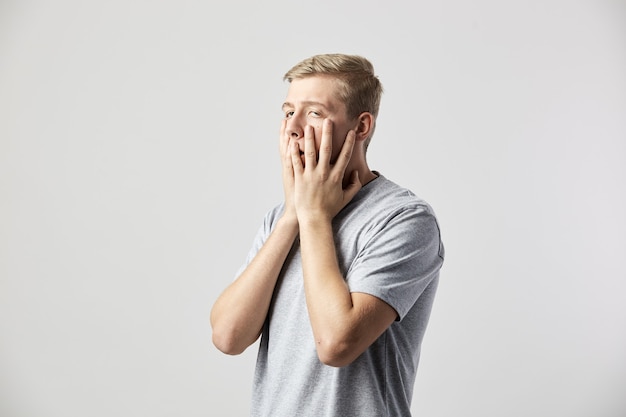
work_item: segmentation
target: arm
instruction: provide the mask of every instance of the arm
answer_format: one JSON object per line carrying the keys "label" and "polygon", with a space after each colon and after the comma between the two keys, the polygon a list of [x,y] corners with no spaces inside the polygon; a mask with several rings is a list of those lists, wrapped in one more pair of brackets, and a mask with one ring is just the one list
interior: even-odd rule
{"label": "arm", "polygon": [[260,250],[239,277],[226,288],[213,305],[210,316],[213,343],[221,351],[228,354],[239,354],[258,339],[267,315],[275,286],[284,262],[298,233],[298,224],[293,203],[293,189],[294,183],[293,170],[288,146],[289,140],[285,135],[285,122],[283,121],[280,133],[280,147],[283,169],[283,184],[285,196],[285,209],[277,224]]}
{"label": "arm", "polygon": [[308,311],[319,357],[322,362],[334,366],[343,366],[349,364],[374,342],[397,317],[396,311],[386,303],[376,297],[362,293],[351,293],[339,269],[337,261],[331,220],[354,196],[361,187],[357,173],[353,173],[346,188],[342,186],[347,165],[350,160],[355,140],[354,132],[349,133],[336,163],[330,166],[332,127],[327,120],[324,125],[318,162],[316,152],[309,151],[314,148],[312,130],[305,131],[305,167],[301,162],[297,148],[292,149],[292,163],[295,176],[295,203],[299,224],[304,283]]}
{"label": "arm", "polygon": [[297,233],[297,223],[282,217],[258,253],[238,278],[226,288],[216,301],[211,311],[210,319],[213,332],[212,336],[213,342],[218,349],[227,354],[239,354],[256,341],[260,334],[268,311],[275,285],[282,266],[290,250]]}
{"label": "arm", "polygon": [[301,245],[306,300],[317,349],[321,361],[331,366],[345,366],[354,360],[374,342],[397,317],[396,311],[385,302],[371,295],[362,293],[351,293],[339,269],[336,258],[332,227],[330,223],[311,221],[300,225]]}

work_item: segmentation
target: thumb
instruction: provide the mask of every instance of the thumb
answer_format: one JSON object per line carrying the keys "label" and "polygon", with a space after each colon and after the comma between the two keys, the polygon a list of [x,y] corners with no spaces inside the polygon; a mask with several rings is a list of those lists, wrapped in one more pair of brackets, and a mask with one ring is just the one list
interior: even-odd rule
{"label": "thumb", "polygon": [[344,195],[346,202],[351,200],[362,187],[359,177],[358,170],[356,170],[351,173],[350,182],[344,190]]}

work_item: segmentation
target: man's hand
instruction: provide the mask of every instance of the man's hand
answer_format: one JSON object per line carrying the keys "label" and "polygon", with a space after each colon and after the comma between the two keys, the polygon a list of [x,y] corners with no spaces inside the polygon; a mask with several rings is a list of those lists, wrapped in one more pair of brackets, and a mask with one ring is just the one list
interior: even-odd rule
{"label": "man's hand", "polygon": [[286,120],[283,120],[281,125],[279,146],[282,168],[282,175],[285,204],[285,209],[283,213],[283,218],[297,222],[297,218],[294,203],[294,186],[295,182],[290,147],[291,142],[286,130]]}
{"label": "man's hand", "polygon": [[332,124],[330,120],[324,120],[319,155],[316,149],[313,127],[306,126],[304,132],[304,156],[300,157],[300,151],[296,142],[290,145],[292,167],[294,178],[294,200],[299,230],[303,278],[306,302],[318,356],[322,363],[332,366],[345,366],[353,361],[385,331],[398,315],[393,308],[377,297],[362,293],[352,293],[339,267],[332,224],[332,220],[352,199],[362,187],[357,171],[347,172],[356,139],[354,130],[348,133],[335,161],[332,155]]}
{"label": "man's hand", "polygon": [[346,169],[351,158],[355,142],[355,131],[349,131],[335,163],[331,165],[333,127],[330,119],[325,119],[323,123],[319,156],[316,150],[314,132],[312,126],[306,126],[304,132],[304,165],[301,158],[298,145],[294,142],[290,144],[291,158],[291,170],[285,167],[287,161],[283,163],[284,172],[291,171],[293,176],[294,184],[294,203],[298,221],[313,220],[322,220],[331,221],[338,212],[345,207],[362,187],[356,170],[349,174],[349,181],[345,189],[343,186]]}

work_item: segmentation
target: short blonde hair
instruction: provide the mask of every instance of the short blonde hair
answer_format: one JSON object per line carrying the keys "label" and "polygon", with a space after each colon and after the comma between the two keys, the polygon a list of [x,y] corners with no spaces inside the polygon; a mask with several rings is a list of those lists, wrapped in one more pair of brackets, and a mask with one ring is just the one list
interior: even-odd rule
{"label": "short blonde hair", "polygon": [[[383,91],[382,85],[375,73],[372,63],[365,58],[357,55],[335,54],[319,54],[306,59],[293,66],[284,76],[283,80],[290,82],[294,80],[316,75],[327,75],[335,78],[339,81],[338,98],[346,105],[347,117],[354,119],[364,112],[368,112],[372,114],[375,120],[379,112],[380,102]],[[366,142],[366,148],[372,138],[373,130]]]}

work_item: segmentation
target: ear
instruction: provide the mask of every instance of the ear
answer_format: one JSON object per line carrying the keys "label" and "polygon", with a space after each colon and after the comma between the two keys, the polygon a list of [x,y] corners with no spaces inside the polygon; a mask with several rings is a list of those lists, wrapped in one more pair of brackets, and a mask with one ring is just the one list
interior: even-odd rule
{"label": "ear", "polygon": [[357,124],[355,128],[356,138],[357,141],[362,141],[366,139],[371,135],[374,125],[375,120],[373,115],[368,112],[362,112],[357,118]]}

